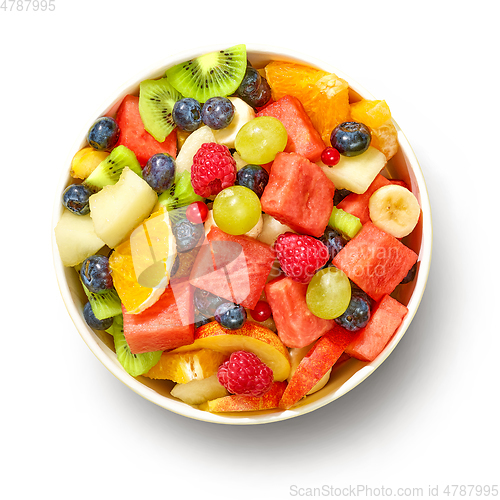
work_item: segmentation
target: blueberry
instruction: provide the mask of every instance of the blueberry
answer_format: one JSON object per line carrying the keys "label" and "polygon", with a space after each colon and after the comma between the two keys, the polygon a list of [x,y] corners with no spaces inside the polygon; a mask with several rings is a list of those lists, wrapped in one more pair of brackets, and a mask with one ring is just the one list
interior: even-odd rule
{"label": "blueberry", "polygon": [[269,180],[269,174],[264,168],[258,165],[254,165],[250,164],[245,166],[238,171],[237,176],[236,184],[249,188],[256,193],[260,199]]}
{"label": "blueberry", "polygon": [[345,198],[350,194],[352,193],[352,192],[346,189],[336,189],[335,192],[333,201],[334,205],[335,206],[336,206]]}
{"label": "blueberry", "polygon": [[90,302],[87,302],[84,307],[83,311],[83,315],[86,322],[90,327],[96,330],[105,330],[111,327],[113,323],[114,318],[112,317],[101,320],[97,319],[94,314],[92,310]]}
{"label": "blueberry", "polygon": [[194,305],[200,314],[208,318],[213,317],[218,306],[229,301],[221,297],[215,295],[207,291],[197,288],[194,293],[194,297],[193,299]]}
{"label": "blueberry", "polygon": [[337,126],[331,133],[331,139],[332,147],[338,150],[340,154],[349,157],[356,156],[366,151],[370,145],[371,139],[371,134],[367,126],[361,123],[355,122],[344,122]]}
{"label": "blueberry", "polygon": [[120,130],[116,121],[110,117],[101,117],[93,124],[88,133],[87,140],[90,146],[97,150],[111,150],[117,142],[120,134]]}
{"label": "blueberry", "polygon": [[85,215],[90,212],[89,199],[92,193],[84,184],[73,184],[68,186],[63,193],[62,200],[63,206],[72,212],[78,215]]}
{"label": "blueberry", "polygon": [[344,328],[349,331],[357,331],[366,326],[371,316],[371,300],[362,290],[353,289],[350,302],[345,312],[339,317],[335,318],[335,322]]}
{"label": "blueberry", "polygon": [[80,275],[83,283],[87,288],[90,291],[94,293],[99,293],[107,291],[113,287],[113,282],[109,267],[109,260],[105,255],[96,254],[85,259],[80,270]]}
{"label": "blueberry", "polygon": [[261,84],[262,78],[259,72],[254,68],[250,65],[247,65],[246,71],[244,76],[237,90],[236,89],[236,94],[242,99],[256,93],[259,89]]}
{"label": "blueberry", "polygon": [[347,242],[340,232],[334,229],[327,226],[323,235],[319,239],[327,246],[330,256],[329,261],[334,258],[347,243]]}
{"label": "blueberry", "polygon": [[229,99],[224,97],[212,97],[205,102],[202,109],[201,115],[203,123],[212,129],[217,130],[227,127],[232,121],[234,114],[234,109],[233,105]]}
{"label": "blueberry", "polygon": [[400,283],[401,284],[405,284],[409,283],[415,279],[417,268],[417,264],[416,262],[408,272],[407,274]]}
{"label": "blueberry", "polygon": [[225,302],[217,307],[215,311],[214,317],[217,322],[223,327],[229,329],[234,330],[242,327],[246,320],[247,316],[245,308],[243,306],[229,302]]}
{"label": "blueberry", "polygon": [[165,153],[158,153],[149,158],[142,172],[143,178],[150,186],[154,190],[158,193],[162,193],[170,189],[174,183],[176,166],[174,158],[170,155]]}
{"label": "blueberry", "polygon": [[195,330],[206,324],[210,322],[210,319],[200,315],[196,316],[195,317],[194,324],[194,328]]}
{"label": "blueberry", "polygon": [[264,106],[268,103],[271,98],[271,89],[266,79],[262,78],[261,86],[256,93],[248,97],[246,102],[250,105],[255,108],[260,108]]}
{"label": "blueberry", "polygon": [[176,239],[177,251],[181,253],[190,251],[196,247],[205,234],[203,224],[194,224],[185,218],[183,217],[174,221],[172,225],[172,231]]}
{"label": "blueberry", "polygon": [[172,118],[179,129],[186,131],[191,132],[199,128],[202,122],[201,117],[201,106],[199,102],[192,98],[183,98],[175,103],[172,113]]}
{"label": "blueberry", "polygon": [[252,107],[257,108],[264,106],[271,98],[271,89],[266,79],[262,77],[256,69],[248,65],[245,75],[240,85],[236,91],[236,95]]}

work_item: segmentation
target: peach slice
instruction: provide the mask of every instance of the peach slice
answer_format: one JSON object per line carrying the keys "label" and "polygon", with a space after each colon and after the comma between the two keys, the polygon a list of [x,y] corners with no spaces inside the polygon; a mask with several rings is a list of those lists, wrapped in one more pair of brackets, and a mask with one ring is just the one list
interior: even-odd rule
{"label": "peach slice", "polygon": [[[302,348],[292,348],[289,350],[291,361],[291,369],[290,373],[288,377],[288,381],[290,381],[294,374],[298,366],[302,360],[307,354],[314,344],[312,344]],[[332,366],[325,374],[312,388],[312,389],[308,391],[306,395],[312,394],[318,391],[324,387],[329,380],[332,368]]]}
{"label": "peach slice", "polygon": [[195,333],[195,338],[192,344],[179,347],[171,352],[183,352],[198,349],[209,349],[229,355],[233,352],[242,350],[254,353],[273,371],[275,381],[285,381],[290,373],[290,356],[287,348],[275,333],[268,329],[257,324],[247,321],[240,329],[232,330],[224,329],[216,320],[212,322],[202,326]]}
{"label": "peach slice", "polygon": [[291,378],[279,404],[280,409],[288,409],[292,407],[310,391],[325,375],[335,363],[355,336],[357,332],[350,332],[335,324],[334,328],[322,336],[314,345],[298,365],[295,372]]}
{"label": "peach slice", "polygon": [[209,401],[200,405],[198,409],[211,412],[230,412],[253,411],[277,408],[280,400],[285,390],[286,382],[274,382],[269,391],[262,396],[258,397],[235,395],[227,396]]}

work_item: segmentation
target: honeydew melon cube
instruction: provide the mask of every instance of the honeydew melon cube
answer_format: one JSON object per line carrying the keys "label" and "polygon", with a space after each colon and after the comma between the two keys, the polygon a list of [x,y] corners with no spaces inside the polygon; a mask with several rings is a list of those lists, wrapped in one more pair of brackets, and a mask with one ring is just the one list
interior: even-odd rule
{"label": "honeydew melon cube", "polygon": [[104,241],[97,236],[94,229],[94,224],[89,214],[81,216],[65,210],[62,215],[55,229],[56,242],[59,250],[59,254],[64,266],[72,267],[79,264],[88,257],[94,254],[104,246]]}
{"label": "honeydew melon cube", "polygon": [[334,184],[337,189],[346,189],[357,194],[361,194],[365,192],[371,184],[375,178],[385,166],[387,161],[385,155],[373,147],[369,147],[365,152],[357,156],[349,157],[341,156],[339,163],[332,167],[327,166],[321,163],[319,164],[325,174]]}
{"label": "honeydew melon cube", "polygon": [[157,195],[151,187],[133,171],[125,167],[118,182],[113,185],[106,186],[100,191],[89,198],[90,214],[94,224],[96,234],[111,248],[115,248],[119,244],[128,236],[130,232],[149,216],[158,199]]}

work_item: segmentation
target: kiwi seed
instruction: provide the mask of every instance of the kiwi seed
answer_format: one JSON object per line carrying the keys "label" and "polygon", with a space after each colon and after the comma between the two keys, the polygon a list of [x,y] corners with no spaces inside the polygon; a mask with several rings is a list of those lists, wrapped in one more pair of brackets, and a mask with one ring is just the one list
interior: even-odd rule
{"label": "kiwi seed", "polygon": [[170,189],[159,196],[159,203],[165,206],[169,211],[186,206],[196,201],[204,201],[204,198],[195,194],[192,186],[190,176],[191,176],[190,171],[186,170],[176,177],[175,182]]}

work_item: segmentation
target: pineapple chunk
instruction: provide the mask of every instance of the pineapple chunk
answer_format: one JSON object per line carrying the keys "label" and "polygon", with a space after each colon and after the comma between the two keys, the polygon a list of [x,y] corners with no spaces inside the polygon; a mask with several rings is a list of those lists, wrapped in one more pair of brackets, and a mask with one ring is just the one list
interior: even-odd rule
{"label": "pineapple chunk", "polygon": [[89,215],[77,215],[65,209],[55,229],[55,235],[60,257],[64,266],[72,267],[79,264],[88,257],[94,254],[106,244],[96,235],[93,222]]}
{"label": "pineapple chunk", "polygon": [[157,194],[148,184],[129,168],[125,167],[118,182],[113,185],[107,185],[100,191],[89,198],[90,214],[94,224],[96,234],[111,248],[117,247],[128,235],[135,228],[149,216],[157,201]]}
{"label": "pineapple chunk", "polygon": [[194,405],[198,405],[210,400],[226,396],[229,394],[225,388],[220,384],[217,378],[217,373],[205,379],[193,380],[187,383],[175,385],[170,394],[188,404]]}
{"label": "pineapple chunk", "polygon": [[337,189],[346,189],[357,194],[363,194],[368,188],[375,178],[385,166],[387,161],[385,155],[373,147],[369,147],[365,152],[357,156],[349,157],[341,156],[339,163],[335,167],[330,167],[320,163],[319,164],[325,174],[334,184]]}

